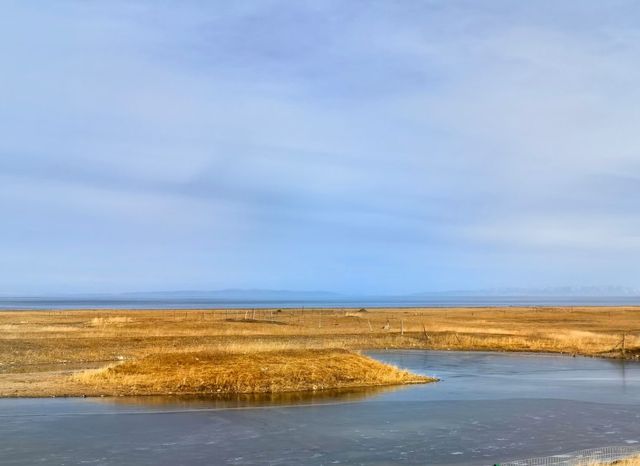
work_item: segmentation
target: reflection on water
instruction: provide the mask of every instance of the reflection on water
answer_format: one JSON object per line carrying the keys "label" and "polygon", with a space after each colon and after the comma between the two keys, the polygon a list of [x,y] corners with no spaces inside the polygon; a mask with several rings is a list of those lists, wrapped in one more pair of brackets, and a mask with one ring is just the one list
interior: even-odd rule
{"label": "reflection on water", "polygon": [[297,392],[256,394],[220,395],[202,396],[195,395],[181,396],[141,396],[96,398],[90,401],[101,404],[146,408],[159,408],[165,410],[204,409],[242,408],[251,407],[271,407],[297,405],[319,405],[331,403],[345,403],[356,402],[409,388],[409,386],[381,386],[377,387],[365,387],[334,390],[328,390]]}

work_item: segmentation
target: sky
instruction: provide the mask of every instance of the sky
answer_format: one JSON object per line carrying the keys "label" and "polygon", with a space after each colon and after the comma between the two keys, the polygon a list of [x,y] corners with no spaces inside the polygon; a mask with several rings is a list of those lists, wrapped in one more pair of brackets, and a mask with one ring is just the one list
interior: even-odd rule
{"label": "sky", "polygon": [[346,293],[403,293],[458,289],[601,285],[640,286],[640,7],[636,1],[548,0],[517,2],[506,0],[146,1],[140,0],[28,2],[4,0],[0,28],[0,294],[29,294],[249,288],[332,291]]}

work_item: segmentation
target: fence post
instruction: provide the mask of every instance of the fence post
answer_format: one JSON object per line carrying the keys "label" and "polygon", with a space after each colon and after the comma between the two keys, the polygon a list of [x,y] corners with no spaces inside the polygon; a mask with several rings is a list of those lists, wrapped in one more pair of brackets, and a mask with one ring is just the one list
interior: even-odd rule
{"label": "fence post", "polygon": [[422,324],[423,328],[423,332],[425,337],[425,339],[427,342],[430,341],[430,338],[426,330],[426,327],[424,323]]}

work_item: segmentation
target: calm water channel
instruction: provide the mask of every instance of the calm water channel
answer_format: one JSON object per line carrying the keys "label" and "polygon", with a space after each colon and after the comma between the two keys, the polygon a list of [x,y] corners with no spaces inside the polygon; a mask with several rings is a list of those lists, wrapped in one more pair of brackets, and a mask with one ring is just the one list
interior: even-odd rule
{"label": "calm water channel", "polygon": [[377,351],[367,353],[376,358],[418,372],[437,376],[443,380],[436,384],[302,397],[295,395],[271,399],[214,400],[157,398],[80,399],[0,399],[0,465],[219,465],[329,465],[333,464],[482,465],[526,457],[546,455],[593,447],[634,444],[640,441],[640,363],[545,355],[418,351]]}

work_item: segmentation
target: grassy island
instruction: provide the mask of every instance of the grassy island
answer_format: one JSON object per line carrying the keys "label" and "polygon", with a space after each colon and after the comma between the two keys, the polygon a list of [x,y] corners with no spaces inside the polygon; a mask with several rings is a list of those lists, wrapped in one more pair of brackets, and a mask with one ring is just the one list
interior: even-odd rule
{"label": "grassy island", "polygon": [[433,382],[431,378],[413,374],[350,351],[337,349],[320,350],[291,350],[242,353],[208,352],[164,353],[148,355],[138,360],[126,362],[109,367],[76,375],[75,379],[85,385],[85,394],[96,395],[235,394],[295,392]]}

